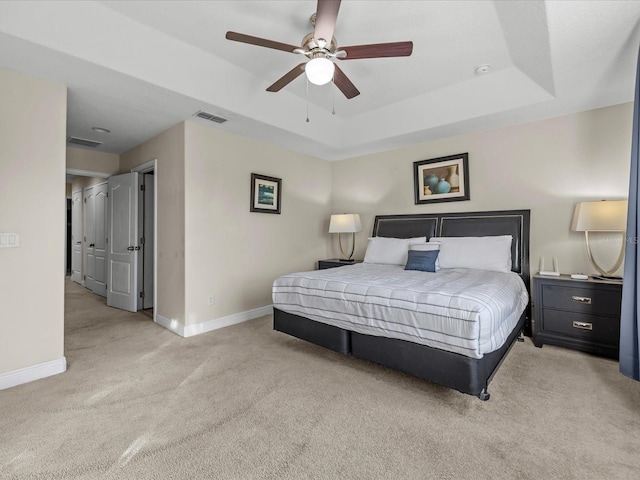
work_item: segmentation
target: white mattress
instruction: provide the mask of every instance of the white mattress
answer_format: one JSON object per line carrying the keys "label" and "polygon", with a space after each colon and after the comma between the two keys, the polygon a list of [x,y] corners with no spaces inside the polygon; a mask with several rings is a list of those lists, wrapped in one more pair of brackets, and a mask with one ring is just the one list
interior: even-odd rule
{"label": "white mattress", "polygon": [[368,264],[357,264],[343,267],[284,275],[275,281],[273,287],[273,303],[275,308],[317,321],[364,334],[401,339],[457,353],[476,359],[501,347],[515,327],[528,302],[528,293],[520,276],[513,272],[506,273],[467,269],[444,269],[434,273],[415,271],[405,271],[403,266]]}

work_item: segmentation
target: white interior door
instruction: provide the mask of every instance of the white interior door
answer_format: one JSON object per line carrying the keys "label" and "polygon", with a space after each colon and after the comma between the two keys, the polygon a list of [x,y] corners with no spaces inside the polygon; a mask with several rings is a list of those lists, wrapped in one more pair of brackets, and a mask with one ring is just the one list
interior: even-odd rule
{"label": "white interior door", "polygon": [[95,261],[94,257],[95,237],[95,202],[94,187],[88,187],[83,190],[84,204],[84,240],[85,244],[84,255],[84,286],[90,290],[94,290]]}
{"label": "white interior door", "polygon": [[106,287],[107,281],[107,247],[106,243],[107,233],[107,208],[108,210],[107,196],[108,184],[104,183],[94,187],[94,226],[93,269],[93,292],[102,296],[107,296],[107,291]]}
{"label": "white interior door", "polygon": [[75,282],[81,284],[82,282],[82,230],[83,226],[82,217],[82,203],[83,199],[81,190],[72,193],[72,236],[71,240],[72,244],[72,251],[71,256],[72,270],[71,279]]}
{"label": "white interior door", "polygon": [[108,183],[108,206],[107,281],[107,305],[133,312],[137,311],[137,259],[139,247],[138,242],[138,204],[138,172],[127,173],[109,178]]}

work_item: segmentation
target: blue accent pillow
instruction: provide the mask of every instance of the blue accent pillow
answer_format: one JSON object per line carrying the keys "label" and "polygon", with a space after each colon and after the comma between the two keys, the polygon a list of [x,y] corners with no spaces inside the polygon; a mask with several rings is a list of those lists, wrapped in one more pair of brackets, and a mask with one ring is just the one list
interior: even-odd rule
{"label": "blue accent pillow", "polygon": [[435,264],[440,250],[427,251],[409,250],[408,253],[408,260],[405,267],[405,270],[415,270],[429,272],[436,272]]}

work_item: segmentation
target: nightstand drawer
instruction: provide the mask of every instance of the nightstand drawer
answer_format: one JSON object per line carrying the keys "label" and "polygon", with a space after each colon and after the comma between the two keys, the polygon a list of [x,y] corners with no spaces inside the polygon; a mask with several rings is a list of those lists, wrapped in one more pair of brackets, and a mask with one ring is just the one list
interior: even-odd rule
{"label": "nightstand drawer", "polygon": [[543,323],[542,328],[545,332],[556,333],[584,339],[594,340],[600,342],[617,346],[619,342],[619,318],[601,316],[570,312],[545,308],[543,312]]}
{"label": "nightstand drawer", "polygon": [[568,310],[573,312],[597,315],[609,315],[619,317],[621,308],[620,293],[615,290],[587,288],[581,288],[577,286],[562,286],[557,285],[542,285],[542,301],[545,308],[549,307],[554,308]]}

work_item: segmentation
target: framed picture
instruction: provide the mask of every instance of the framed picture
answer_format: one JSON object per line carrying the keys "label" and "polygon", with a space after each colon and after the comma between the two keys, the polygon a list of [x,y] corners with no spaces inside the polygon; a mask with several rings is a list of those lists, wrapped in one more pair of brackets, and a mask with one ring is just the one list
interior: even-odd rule
{"label": "framed picture", "polygon": [[468,153],[459,154],[414,162],[414,182],[415,204],[422,204],[455,201],[470,200],[469,184]]}
{"label": "framed picture", "polygon": [[281,179],[273,177],[252,173],[251,176],[251,199],[250,212],[281,214]]}

